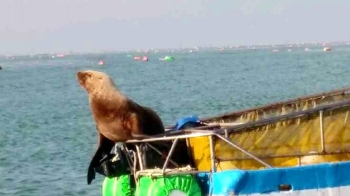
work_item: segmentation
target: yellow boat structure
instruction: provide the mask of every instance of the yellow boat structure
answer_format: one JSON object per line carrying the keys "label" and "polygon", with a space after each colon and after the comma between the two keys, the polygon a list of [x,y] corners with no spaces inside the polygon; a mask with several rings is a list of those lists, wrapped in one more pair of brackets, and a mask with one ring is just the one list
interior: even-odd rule
{"label": "yellow boat structure", "polygon": [[[281,167],[313,164],[325,162],[333,162],[337,161],[350,160],[350,123],[348,118],[350,109],[350,87],[341,89],[285,101],[264,106],[218,116],[214,117],[201,119],[202,121],[211,125],[217,124],[222,128],[226,130],[226,138],[243,149],[249,152],[273,167]],[[234,149],[226,142],[220,139],[215,141],[215,162],[218,170],[237,169],[254,169],[266,167],[238,149]],[[196,137],[189,139],[192,155],[198,169],[205,171],[210,170],[211,166],[210,160],[209,137]]]}

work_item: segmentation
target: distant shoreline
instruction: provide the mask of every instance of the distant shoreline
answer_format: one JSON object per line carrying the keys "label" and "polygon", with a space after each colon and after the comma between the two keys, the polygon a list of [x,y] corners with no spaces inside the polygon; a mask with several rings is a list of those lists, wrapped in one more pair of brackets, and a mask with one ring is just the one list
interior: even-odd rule
{"label": "distant shoreline", "polygon": [[187,47],[161,48],[143,49],[121,50],[103,50],[92,52],[75,52],[71,51],[67,52],[57,52],[39,53],[27,54],[5,55],[0,55],[0,57],[19,57],[23,56],[52,55],[58,55],[62,54],[71,55],[88,55],[95,54],[118,53],[143,53],[166,52],[173,52],[191,50],[196,50],[207,51],[225,49],[256,49],[279,48],[285,48],[313,46],[335,46],[350,45],[350,41],[336,41],[322,42],[300,42],[281,44],[264,44],[242,45],[232,45],[210,46],[199,46]]}

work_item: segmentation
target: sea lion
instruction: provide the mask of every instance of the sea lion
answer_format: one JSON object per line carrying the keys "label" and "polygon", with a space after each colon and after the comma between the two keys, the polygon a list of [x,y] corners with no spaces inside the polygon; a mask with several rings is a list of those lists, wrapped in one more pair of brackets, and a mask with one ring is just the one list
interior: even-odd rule
{"label": "sea lion", "polygon": [[164,126],[161,119],[155,111],[150,108],[140,105],[130,99],[124,95],[118,90],[113,81],[106,73],[90,70],[76,72],[79,84],[88,92],[90,106],[99,136],[98,143],[98,148],[89,165],[87,179],[87,183],[90,184],[95,177],[95,173],[94,168],[99,165],[99,162],[105,154],[108,154],[116,142],[120,142],[139,137],[144,137],[164,133]]}

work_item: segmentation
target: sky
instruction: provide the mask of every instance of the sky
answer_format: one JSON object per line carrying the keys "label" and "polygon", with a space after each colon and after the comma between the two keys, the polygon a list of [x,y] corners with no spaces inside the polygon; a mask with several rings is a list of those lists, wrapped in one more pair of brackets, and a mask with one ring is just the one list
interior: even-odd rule
{"label": "sky", "polygon": [[279,44],[299,42],[350,40],[350,26],[347,22],[350,18],[350,0],[0,0],[0,54],[7,55],[45,53],[70,51],[79,52],[92,52],[110,50],[120,50],[206,46],[235,45],[271,44]]}

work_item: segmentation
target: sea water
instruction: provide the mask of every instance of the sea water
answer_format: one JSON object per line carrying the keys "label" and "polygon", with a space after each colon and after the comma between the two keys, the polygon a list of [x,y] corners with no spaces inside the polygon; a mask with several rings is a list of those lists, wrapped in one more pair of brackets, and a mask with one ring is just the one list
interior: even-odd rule
{"label": "sea water", "polygon": [[[117,53],[70,55],[60,58],[54,58],[46,56],[6,57],[0,58],[0,63],[3,68],[0,72],[0,195],[32,196],[45,195],[56,196],[69,195],[93,196],[101,194],[102,176],[98,175],[91,185],[87,185],[86,178],[88,164],[97,146],[97,134],[88,103],[87,93],[77,84],[76,71],[89,69],[102,71],[108,73],[122,92],[139,104],[151,107],[159,114],[166,125],[175,124],[176,119],[190,115],[196,115],[202,118],[237,110],[343,87],[350,85],[350,47],[344,46],[334,47],[332,52],[323,52],[321,45],[307,51],[302,48],[294,49],[289,52],[286,48],[272,53],[272,49],[254,50],[230,50],[160,53]],[[148,55],[149,62],[133,61],[133,55]],[[175,61],[158,61],[167,54],[174,57]],[[105,62],[104,66],[97,65],[100,60]]]}

